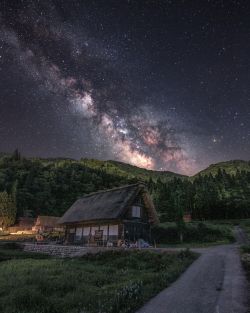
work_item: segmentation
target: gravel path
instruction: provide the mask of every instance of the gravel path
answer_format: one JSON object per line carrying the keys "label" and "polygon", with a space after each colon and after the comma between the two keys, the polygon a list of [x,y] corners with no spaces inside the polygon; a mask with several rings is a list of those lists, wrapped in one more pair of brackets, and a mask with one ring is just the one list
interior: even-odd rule
{"label": "gravel path", "polygon": [[238,228],[235,229],[238,244],[225,245],[202,249],[192,249],[201,253],[201,255],[187,270],[179,279],[168,288],[164,290],[151,300],[136,313],[244,313],[248,312],[246,303],[247,299],[247,295],[249,288],[244,272],[242,268],[238,251],[238,246],[243,238],[242,231]]}

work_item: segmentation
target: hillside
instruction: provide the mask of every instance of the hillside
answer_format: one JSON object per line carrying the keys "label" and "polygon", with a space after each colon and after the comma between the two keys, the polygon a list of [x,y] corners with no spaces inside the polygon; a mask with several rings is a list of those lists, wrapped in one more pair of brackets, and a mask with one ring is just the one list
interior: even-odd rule
{"label": "hillside", "polygon": [[174,178],[181,178],[188,177],[183,175],[168,171],[159,171],[149,170],[121,162],[110,160],[106,161],[102,161],[94,159],[81,159],[80,162],[86,166],[93,169],[99,169],[103,170],[109,174],[114,175],[125,177],[132,179],[134,178],[144,180],[148,180],[151,178],[156,181],[159,177],[163,181],[168,181]]}
{"label": "hillside", "polygon": [[250,161],[237,160],[233,160],[231,161],[221,162],[214,164],[212,164],[207,168],[201,171],[195,175],[193,176],[195,177],[199,175],[205,176],[206,175],[212,174],[214,176],[217,174],[219,169],[221,170],[225,170],[226,173],[231,175],[235,175],[237,171],[243,171],[250,172]]}
{"label": "hillside", "polygon": [[[159,171],[149,170],[135,166],[125,163],[111,160],[105,161],[98,160],[94,159],[85,159],[80,160],[81,163],[90,168],[94,169],[103,170],[108,174],[126,177],[130,179],[134,178],[144,180],[148,180],[151,178],[155,181],[160,178],[164,182],[171,181],[174,177],[179,178],[188,178],[188,176],[183,175],[169,171]],[[224,170],[227,174],[234,175],[239,171],[239,172],[243,171],[250,172],[250,161],[236,160],[220,162],[219,163],[213,164],[191,177],[194,178],[200,175],[204,176],[211,174],[214,176],[217,174],[219,169]]]}
{"label": "hillside", "polygon": [[[17,215],[21,216],[28,211],[34,216],[40,215],[52,215],[61,216],[72,204],[75,200],[89,193],[132,183],[142,180],[146,183],[151,194],[161,221],[175,220],[180,210],[191,212],[193,217],[197,219],[226,218],[242,218],[250,216],[250,177],[249,162],[240,161],[224,162],[211,166],[201,172],[201,176],[197,175],[188,179],[184,176],[169,172],[163,172],[151,171],[127,164],[114,161],[102,161],[91,159],[74,160],[63,158],[48,159],[40,158],[24,158],[16,150],[12,155],[3,154],[0,158],[0,193],[6,191],[10,194],[16,185]],[[221,172],[217,173],[218,169],[223,169],[229,173],[222,176]],[[213,177],[204,175],[213,173]],[[232,175],[238,171],[236,176]]]}

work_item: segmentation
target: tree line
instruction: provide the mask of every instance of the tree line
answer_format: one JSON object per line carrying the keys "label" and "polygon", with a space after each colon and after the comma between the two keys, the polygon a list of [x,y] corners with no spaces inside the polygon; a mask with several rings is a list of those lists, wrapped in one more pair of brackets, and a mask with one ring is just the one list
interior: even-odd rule
{"label": "tree line", "polygon": [[158,179],[157,182],[149,181],[149,189],[152,195],[162,221],[173,221],[177,219],[180,212],[185,213],[191,213],[193,219],[200,220],[215,219],[246,218],[250,217],[250,172],[242,171],[237,171],[235,175],[231,175],[222,169],[218,169],[217,175],[211,175],[199,176],[189,179],[182,179],[174,178],[173,180],[164,183]]}
{"label": "tree line", "polygon": [[[28,214],[35,216],[40,215],[50,215],[61,216],[72,204],[75,200],[86,194],[100,190],[137,182],[138,179],[123,175],[106,173],[105,168],[91,168],[85,165],[84,162],[67,159],[28,159],[21,157],[20,152],[16,151],[11,155],[0,157],[0,216],[6,216],[6,204],[7,202],[11,212],[21,216]],[[241,218],[250,217],[250,172],[238,171],[235,175],[231,175],[220,169],[216,175],[198,176],[194,178],[174,178],[169,181],[156,180],[151,178],[145,181],[152,196],[161,221],[176,221],[185,212],[191,213],[194,219],[208,219]]]}

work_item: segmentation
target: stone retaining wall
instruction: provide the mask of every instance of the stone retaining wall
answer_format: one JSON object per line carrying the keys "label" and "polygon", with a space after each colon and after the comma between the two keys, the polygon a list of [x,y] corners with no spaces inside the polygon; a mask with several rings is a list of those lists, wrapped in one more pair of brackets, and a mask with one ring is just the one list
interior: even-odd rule
{"label": "stone retaining wall", "polygon": [[24,244],[24,251],[31,252],[41,253],[55,256],[64,258],[67,257],[78,257],[84,255],[88,253],[97,253],[101,251],[104,251],[111,250],[110,248],[98,247],[86,247],[78,246],[64,245],[44,244],[45,245],[37,244],[33,244],[28,243]]}

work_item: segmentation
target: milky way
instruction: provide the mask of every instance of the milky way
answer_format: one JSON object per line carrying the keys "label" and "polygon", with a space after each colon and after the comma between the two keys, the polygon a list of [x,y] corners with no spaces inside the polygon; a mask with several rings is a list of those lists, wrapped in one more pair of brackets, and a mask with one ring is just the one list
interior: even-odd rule
{"label": "milky way", "polygon": [[[6,72],[6,82],[2,82],[1,87],[9,90],[5,100],[3,96],[2,117],[9,114],[6,101],[14,101],[14,117],[7,126],[8,117],[3,124],[4,131],[12,124],[7,133],[18,133],[18,117],[30,120],[22,130],[28,139],[22,139],[18,142],[5,138],[2,142],[2,149],[10,149],[17,146],[29,155],[34,155],[53,156],[111,158],[149,169],[177,171],[186,174],[191,174],[210,162],[225,158],[235,157],[229,137],[229,132],[224,132],[221,120],[216,127],[212,127],[225,107],[220,108],[220,97],[214,95],[218,90],[213,90],[207,99],[210,81],[199,77],[199,88],[192,92],[196,81],[188,82],[173,93],[170,89],[173,82],[160,78],[162,69],[155,67],[153,72],[148,66],[145,49],[149,43],[145,32],[144,39],[130,46],[130,41],[134,41],[128,21],[123,30],[105,31],[104,23],[112,22],[114,11],[119,9],[113,0],[107,3],[91,1],[85,5],[77,1],[72,6],[66,1],[19,1],[11,3],[3,0],[1,12],[1,69]],[[243,112],[249,114],[249,105],[244,103],[237,109],[231,101],[225,112],[238,122]],[[239,136],[249,143],[250,134],[243,118],[240,122],[243,130]],[[176,80],[173,70],[162,57],[161,62],[166,72],[171,72],[172,80]],[[102,20],[98,14],[102,9],[110,14],[110,18]],[[176,58],[177,66],[186,73],[180,58]],[[124,41],[128,42],[127,49],[136,48],[134,53],[126,53]],[[15,89],[19,92],[18,96],[9,96]],[[246,157],[243,147],[238,157]],[[161,50],[160,39],[155,48]],[[213,115],[209,116],[212,106],[215,110]],[[193,106],[192,102],[205,102]],[[168,2],[165,6],[171,8],[172,3]],[[132,5],[124,1],[125,7]],[[228,122],[224,114],[221,119]],[[159,8],[155,4],[156,14]],[[161,38],[167,40],[167,34]],[[154,75],[159,77],[151,81]],[[143,13],[147,14],[147,6]],[[187,58],[184,52],[182,58]],[[28,100],[27,93],[31,95]],[[133,12],[128,11],[125,15]]]}

